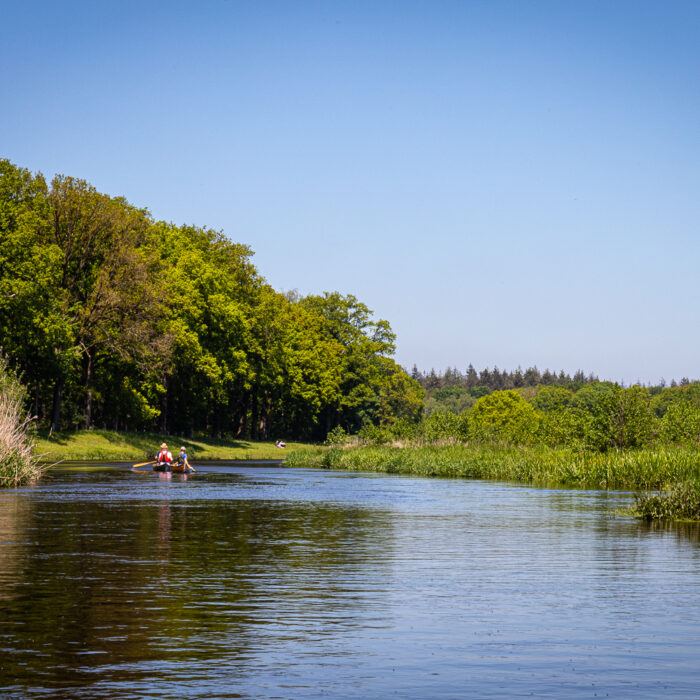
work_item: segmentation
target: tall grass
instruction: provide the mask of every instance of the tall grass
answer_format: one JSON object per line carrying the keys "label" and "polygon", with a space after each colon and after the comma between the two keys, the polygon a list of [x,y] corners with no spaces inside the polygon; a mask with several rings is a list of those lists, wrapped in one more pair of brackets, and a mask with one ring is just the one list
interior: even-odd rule
{"label": "tall grass", "polygon": [[29,435],[31,420],[24,410],[26,392],[24,388],[8,367],[5,359],[0,357],[0,486],[16,486],[39,475],[41,470],[33,454],[33,445]]}
{"label": "tall grass", "polygon": [[645,520],[675,520],[700,521],[700,481],[691,481],[674,486],[670,491],[654,493],[641,493],[636,495],[636,502],[633,512],[636,516]]}
{"label": "tall grass", "polygon": [[346,449],[336,446],[295,451],[288,456],[286,464],[293,467],[309,466],[364,471],[410,474],[425,476],[491,479],[542,485],[553,485],[585,488],[639,490],[664,489],[676,484],[700,477],[700,451],[694,448],[664,447],[619,451],[613,450],[606,453],[584,452],[566,448],[520,447],[475,444],[471,445],[438,445],[402,448],[387,446],[362,447]]}

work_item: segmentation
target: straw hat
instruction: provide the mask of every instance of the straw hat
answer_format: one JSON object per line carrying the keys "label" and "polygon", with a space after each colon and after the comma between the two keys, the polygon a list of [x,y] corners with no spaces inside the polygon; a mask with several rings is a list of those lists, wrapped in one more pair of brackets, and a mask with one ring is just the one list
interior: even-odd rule
{"label": "straw hat", "polygon": [[162,443],[160,447],[162,448],[160,449],[167,449],[167,445],[166,443]]}

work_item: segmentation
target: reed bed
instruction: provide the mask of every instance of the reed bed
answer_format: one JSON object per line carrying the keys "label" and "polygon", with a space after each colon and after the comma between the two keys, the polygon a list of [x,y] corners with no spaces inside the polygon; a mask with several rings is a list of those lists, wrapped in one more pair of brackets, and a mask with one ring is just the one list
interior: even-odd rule
{"label": "reed bed", "polygon": [[33,444],[29,436],[31,418],[24,413],[25,390],[14,375],[8,371],[4,357],[0,363],[0,487],[15,486],[40,475],[41,468],[33,454]]}
{"label": "reed bed", "polygon": [[492,479],[540,485],[603,489],[642,490],[667,489],[675,485],[700,478],[700,452],[697,448],[661,447],[600,453],[578,451],[566,448],[471,445],[437,445],[417,447],[372,446],[351,448],[334,447],[316,448],[295,451],[288,456],[286,464],[292,467],[316,467],[440,477]]}
{"label": "reed bed", "polygon": [[632,513],[639,518],[646,520],[669,520],[700,521],[700,482],[696,480],[676,485],[668,491],[653,493],[641,493],[636,495],[636,503]]}

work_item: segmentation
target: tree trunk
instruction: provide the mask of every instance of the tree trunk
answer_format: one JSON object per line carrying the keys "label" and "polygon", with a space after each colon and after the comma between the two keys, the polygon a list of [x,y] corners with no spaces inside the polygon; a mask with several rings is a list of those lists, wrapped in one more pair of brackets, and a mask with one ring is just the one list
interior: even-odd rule
{"label": "tree trunk", "polygon": [[84,357],[86,360],[85,375],[86,377],[85,381],[86,395],[84,421],[84,429],[89,429],[91,426],[93,402],[93,394],[92,389],[94,374],[94,368],[91,354],[86,351]]}
{"label": "tree trunk", "polygon": [[251,420],[250,439],[255,440],[257,439],[258,420],[258,387],[256,384],[253,388],[251,399]]}
{"label": "tree trunk", "polygon": [[167,434],[168,393],[168,386],[167,377],[163,377],[163,385],[165,390],[161,396],[160,432],[163,434]]}
{"label": "tree trunk", "polygon": [[38,429],[39,417],[39,383],[36,379],[34,389],[33,414],[34,421],[35,425],[35,429]]}
{"label": "tree trunk", "polygon": [[236,436],[239,437],[244,437],[247,423],[248,404],[249,398],[249,394],[246,390],[243,394],[243,398]]}
{"label": "tree trunk", "polygon": [[64,386],[65,386],[65,380],[63,376],[60,376],[56,381],[54,385],[54,392],[50,433],[59,430]]}
{"label": "tree trunk", "polygon": [[217,411],[216,404],[212,410],[212,414],[211,427],[210,434],[213,439],[217,439],[219,437],[220,427],[220,411]]}

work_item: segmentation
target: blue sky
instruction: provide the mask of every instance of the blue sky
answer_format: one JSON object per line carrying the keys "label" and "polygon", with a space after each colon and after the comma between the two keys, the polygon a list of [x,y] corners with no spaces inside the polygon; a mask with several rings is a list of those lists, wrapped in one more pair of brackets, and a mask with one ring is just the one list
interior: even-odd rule
{"label": "blue sky", "polygon": [[410,368],[476,367],[578,369],[629,383],[699,377],[700,318],[697,270],[700,252],[700,3],[644,0],[287,2],[204,0],[197,2],[0,2],[0,76],[4,93],[0,110],[0,156],[52,178],[56,172],[84,178],[100,190],[148,208],[157,219],[210,226],[253,248],[259,272],[278,290],[352,292],[397,332],[397,361]]}

